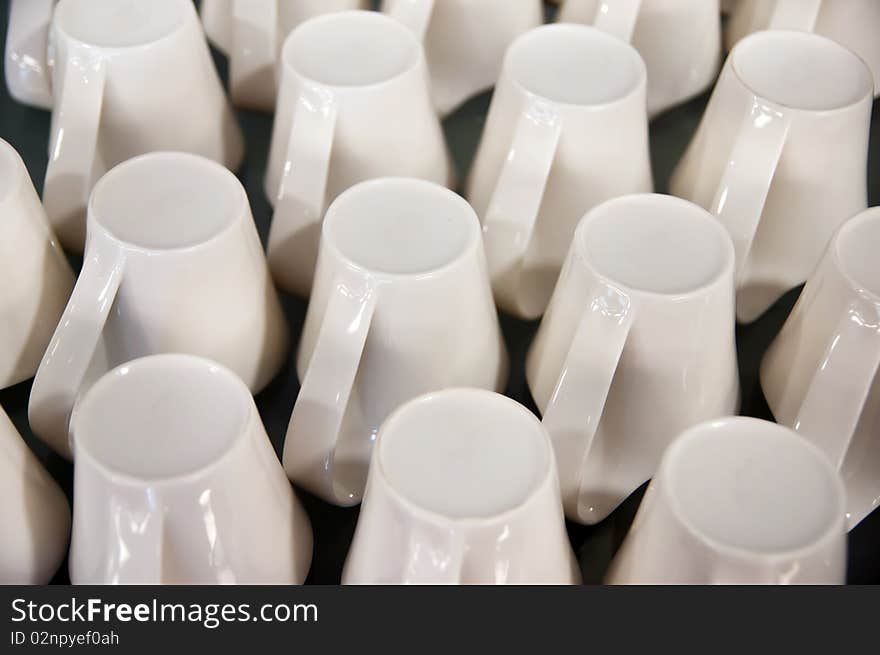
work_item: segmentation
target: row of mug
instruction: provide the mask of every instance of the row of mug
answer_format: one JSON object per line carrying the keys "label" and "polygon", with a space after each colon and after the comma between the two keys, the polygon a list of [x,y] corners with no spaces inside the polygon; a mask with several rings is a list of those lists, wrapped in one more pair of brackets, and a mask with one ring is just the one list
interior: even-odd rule
{"label": "row of mug", "polygon": [[[700,126],[671,179],[671,191],[716,213],[733,238],[736,251],[737,315],[742,322],[755,319],[782,294],[806,280],[840,223],[867,207],[866,165],[873,90],[872,73],[856,55],[832,40],[805,32],[765,31],[740,40],[727,60]],[[537,318],[545,310],[581,216],[609,198],[652,190],[646,108],[646,67],[637,50],[619,39],[586,25],[562,24],[536,28],[518,36],[508,48],[466,191],[483,223],[493,293],[501,309],[524,318]],[[422,47],[412,32],[381,13],[356,11],[331,14],[305,21],[287,37],[282,54],[283,72],[265,183],[265,191],[275,206],[267,250],[276,285],[307,297],[312,287],[322,220],[328,203],[359,181],[388,176],[416,177],[451,186],[453,173],[438,118],[431,105]],[[55,13],[56,76],[64,90],[56,103],[44,196],[45,207],[64,247],[81,250],[85,232],[85,208],[93,177],[112,165],[149,150],[176,150],[206,155],[234,170],[242,155],[242,140],[212,65],[195,12],[189,0],[165,0],[147,5],[113,0],[62,0]],[[169,38],[152,41],[183,17],[183,26]],[[138,48],[109,47],[132,40],[146,43]]]}
{"label": "row of mug", "polygon": [[[723,225],[699,206],[673,196],[639,194],[612,199],[592,210],[579,223],[560,279],[526,359],[527,381],[556,449],[565,512],[572,520],[595,524],[652,475],[670,438],[698,422],[737,412],[739,391],[734,326],[735,249]],[[392,410],[413,396],[450,387],[505,388],[508,362],[491,293],[479,219],[465,200],[440,185],[408,178],[382,178],[354,185],[333,202],[324,221],[317,270],[297,356],[300,388],[285,441],[284,464],[290,479],[329,502],[347,506],[360,502],[377,429]],[[289,337],[241,183],[227,169],[206,159],[184,153],[152,153],[118,165],[97,183],[89,204],[89,239],[82,272],[41,360],[31,392],[29,414],[32,430],[62,455],[72,457],[68,420],[78,396],[104,371],[134,358],[164,352],[184,352],[213,359],[235,371],[255,393],[268,383],[285,360]],[[871,511],[880,497],[878,421],[880,389],[875,377],[880,359],[880,269],[875,252],[880,239],[880,208],[855,216],[837,232],[785,326],[765,357],[761,380],[774,416],[816,443],[846,475],[851,527]],[[34,367],[53,327],[70,286],[70,275],[28,182],[12,227],[32,236],[6,239],[10,277],[31,273],[2,298],[12,327],[2,367],[4,387],[31,374],[19,365],[28,353]],[[22,162],[8,146],[19,170],[7,178],[27,181]]]}
{"label": "row of mug", "polygon": [[[611,3],[594,0],[566,0],[558,11],[557,21],[589,24],[633,43],[645,60],[648,71],[648,111],[652,116],[705,90],[714,79],[722,49],[718,0],[621,0]],[[472,96],[496,84],[505,50],[518,35],[543,23],[542,0],[385,0],[382,10],[410,27],[423,42],[429,67],[433,102],[442,117]],[[272,112],[275,108],[279,62],[284,38],[299,24],[312,17],[338,11],[369,8],[367,0],[201,0],[202,21],[209,39],[229,57],[231,97],[238,106]],[[880,46],[872,36],[880,20],[880,8],[871,0],[744,0],[735,8],[724,38],[728,49],[748,33],[765,29],[808,30],[836,40],[856,52],[874,71],[875,87],[880,87]],[[11,94],[21,102],[47,108],[52,106],[52,87],[47,55],[48,30],[56,0],[12,0],[6,51],[6,79]]]}
{"label": "row of mug", "polygon": [[[248,389],[233,372],[209,360],[176,353],[139,358],[107,373],[85,395],[73,415],[71,433],[75,453],[73,527],[67,502],[0,410],[0,485],[4,527],[0,557],[0,582],[36,583],[49,581],[65,555],[71,531],[69,570],[73,584],[301,584],[309,573],[313,542],[309,521],[279,465]],[[552,440],[534,415],[511,399],[483,389],[448,389],[413,399],[394,411],[379,430],[362,508],[342,576],[347,584],[578,584],[582,577],[565,530]],[[825,456],[787,428],[755,419],[725,418],[693,426],[666,449],[629,533],[607,576],[609,583],[658,583],[843,584],[846,568],[845,491]]]}

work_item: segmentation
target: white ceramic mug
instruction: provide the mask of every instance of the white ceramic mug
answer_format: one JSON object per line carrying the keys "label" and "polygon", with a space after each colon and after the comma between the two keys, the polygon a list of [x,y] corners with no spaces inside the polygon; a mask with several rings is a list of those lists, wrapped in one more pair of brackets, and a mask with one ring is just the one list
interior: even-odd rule
{"label": "white ceramic mug", "polygon": [[519,37],[508,50],[470,176],[468,197],[483,222],[485,245],[496,302],[505,311],[527,319],[539,317],[546,307],[579,219],[592,207],[615,196],[652,190],[645,102],[645,66],[636,50],[622,41],[591,27],[569,24],[542,26]]}
{"label": "white ceramic mug", "polygon": [[777,421],[792,428],[821,449],[840,473],[846,487],[848,527],[853,527],[880,505],[880,316],[880,208],[872,208],[844,223],[831,242],[822,260],[808,281],[787,321],[765,355],[760,372],[761,382],[767,402]]}
{"label": "white ceramic mug", "polygon": [[649,116],[654,116],[701,93],[711,86],[716,76],[721,59],[721,29],[719,0],[574,0],[564,0],[557,16],[557,21],[589,24],[632,43],[644,59],[647,70],[647,104]]}
{"label": "white ceramic mug", "polygon": [[268,244],[268,255],[275,282],[284,289],[308,297],[313,279],[322,219],[327,205],[346,188],[366,179],[389,176],[416,177],[447,185],[451,182],[451,166],[439,121],[431,105],[422,48],[413,34],[399,23],[377,12],[351,11],[317,17],[303,23],[289,35],[282,52],[282,79],[264,187],[275,208]]}
{"label": "white ceramic mug", "polygon": [[411,400],[391,414],[381,427],[355,534],[343,573],[343,584],[579,584],[582,578],[566,533],[552,446],[538,419],[517,402],[491,391],[471,389],[447,389]]}
{"label": "white ceramic mug", "polygon": [[66,555],[70,529],[70,508],[66,497],[23,440],[5,412],[0,407],[0,518],[2,525],[0,532],[0,584],[48,584]]}
{"label": "white ceramic mug", "polygon": [[97,183],[89,201],[88,240],[82,269],[72,295],[37,372],[30,397],[29,414],[32,429],[60,454],[69,457],[68,418],[77,395],[109,368],[138,357],[165,352],[183,352],[209,357],[234,370],[254,392],[264,387],[284,362],[288,343],[287,327],[269,273],[244,189],[233,173],[211,160],[187,153],[152,153],[129,160],[110,171]]}
{"label": "white ceramic mug", "polygon": [[22,159],[11,145],[0,139],[0,281],[0,388],[10,386],[33,376],[66,304],[74,282],[74,276],[55,237]]}
{"label": "white ceramic mug", "polygon": [[48,39],[49,27],[55,6],[57,0],[11,0],[9,7],[9,17],[5,47],[5,79],[10,96],[22,103],[48,109],[52,107],[52,96],[49,64],[48,59]]}
{"label": "white ceramic mug", "polygon": [[85,236],[85,211],[91,186],[106,170],[132,157],[152,151],[184,151],[208,157],[235,170],[243,157],[243,138],[217,74],[192,0],[60,0],[53,18],[50,39],[53,62],[52,88],[55,94],[48,164],[43,194],[45,208],[64,248],[82,253]]}
{"label": "white ceramic mug", "polygon": [[728,58],[697,131],[671,178],[670,189],[674,194],[693,201],[715,213],[732,235],[737,254],[737,318],[744,323],[756,319],[788,290],[802,283],[814,268],[834,231],[844,220],[867,207],[866,169],[872,98],[871,72],[855,55],[830,39],[802,32],[770,31],[753,34],[739,42]]}
{"label": "white ceramic mug", "polygon": [[110,371],[83,396],[72,415],[71,430],[75,453],[73,526],[69,568],[72,584],[302,584],[307,576],[312,554],[312,534],[307,515],[294,494],[271,445],[250,392],[237,375],[212,361],[187,355],[171,354],[140,358]]}
{"label": "white ceramic mug", "polygon": [[704,420],[733,413],[738,409],[739,389],[734,329],[733,247],[723,227],[705,210],[672,196],[645,194],[612,199],[591,211],[578,226],[567,261],[526,360],[526,379],[555,448],[566,515],[572,520],[591,525],[603,519],[622,501],[653,475],[665,447],[684,429]]}
{"label": "white ceramic mug", "polygon": [[336,11],[366,9],[369,3],[364,0],[202,0],[200,12],[207,37],[229,58],[230,94],[233,102],[238,106],[270,112],[274,111],[277,92],[278,62],[284,39],[297,25],[312,17]]}
{"label": "white ceramic mug", "polygon": [[844,517],[844,491],[839,478],[820,452],[787,428],[754,418],[736,417],[707,422],[687,430],[669,446],[647,490],[631,528],[607,575],[606,582],[615,584],[844,584],[846,568],[846,535]]}
{"label": "white ceramic mug", "polygon": [[440,116],[446,116],[472,96],[493,86],[497,81],[506,49],[518,35],[543,23],[543,7],[540,0],[383,0],[383,11],[410,27],[423,42],[431,80],[431,90],[435,106]]}
{"label": "white ceramic mug", "polygon": [[500,390],[506,382],[508,360],[490,290],[477,217],[464,199],[439,185],[415,179],[387,178],[362,183],[341,194],[328,210],[324,223],[317,272],[299,347],[297,366],[301,386],[287,432],[283,462],[291,480],[331,503],[351,506],[361,501],[373,443],[382,420],[402,402],[421,394],[457,385]]}
{"label": "white ceramic mug", "polygon": [[725,32],[725,42],[728,49],[732,49],[737,42],[752,32],[769,29],[786,30],[797,30],[811,32],[830,38],[855,52],[872,70],[875,96],[880,93],[880,41],[877,37],[880,26],[880,4],[874,0],[739,0],[733,8]]}

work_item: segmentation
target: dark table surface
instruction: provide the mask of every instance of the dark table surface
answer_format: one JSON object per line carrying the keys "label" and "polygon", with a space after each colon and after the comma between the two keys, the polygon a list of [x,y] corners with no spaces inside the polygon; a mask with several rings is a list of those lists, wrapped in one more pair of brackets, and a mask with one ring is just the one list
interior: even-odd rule
{"label": "dark table surface", "polygon": [[[308,584],[337,584],[356,524],[359,509],[334,507],[302,491],[298,491],[311,519],[316,542]],[[799,288],[789,293],[756,322],[736,329],[742,396],[741,414],[773,420],[757,380],[760,358],[784,322],[799,293]],[[600,583],[612,558],[626,534],[643,493],[641,487],[603,522],[591,527],[568,523],[568,532],[586,583]],[[39,193],[47,165],[50,113],[21,105],[10,98],[4,84],[0,84],[0,136],[14,146],[23,158]],[[666,192],[669,176],[698,124],[708,98],[708,93],[657,117],[650,125],[651,155],[656,192]],[[262,188],[272,124],[272,116],[241,110],[237,113],[248,145],[245,161],[238,175],[249,196],[256,225],[265,246],[272,212]],[[485,119],[491,95],[487,92],[471,100],[444,121],[444,129],[461,181],[466,177]],[[299,388],[292,350],[287,364],[272,383],[256,397],[258,408],[279,458],[289,417]],[[73,465],[54,453],[31,433],[27,420],[27,404],[31,381],[0,391],[0,402],[31,448],[71,498]],[[853,584],[880,583],[880,511],[875,512],[849,533],[848,582]],[[538,324],[501,315],[501,323],[511,358],[511,374],[506,393],[537,413],[524,379],[524,357]],[[875,102],[872,120],[868,173],[870,206],[880,203],[880,106]],[[307,304],[303,300],[282,294],[282,300],[295,346],[301,332]],[[0,1],[0,32],[5,40],[8,13],[7,0]],[[68,583],[66,561],[52,582]],[[226,77],[226,60],[215,52],[215,59],[224,81]],[[78,272],[82,259],[71,258],[72,264]]]}

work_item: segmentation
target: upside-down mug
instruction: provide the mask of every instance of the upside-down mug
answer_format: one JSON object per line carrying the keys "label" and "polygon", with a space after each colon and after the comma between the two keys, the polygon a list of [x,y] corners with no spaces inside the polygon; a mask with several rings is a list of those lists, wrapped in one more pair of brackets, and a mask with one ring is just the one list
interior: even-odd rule
{"label": "upside-down mug", "polygon": [[451,165],[439,121],[430,100],[425,62],[421,46],[411,31],[396,21],[377,12],[347,11],[313,18],[301,24],[288,37],[282,52],[281,85],[265,180],[265,191],[275,207],[269,236],[268,256],[274,280],[284,289],[307,297],[311,289],[323,216],[328,204],[346,188],[366,179],[390,176],[416,177],[443,184],[451,182]]}
{"label": "upside-down mug", "polygon": [[254,392],[265,386],[281,366],[287,353],[288,332],[243,187],[231,171],[208,159],[185,153],[153,153],[132,159],[110,170],[96,185],[89,202],[87,244],[82,271],[36,375],[28,404],[32,430],[63,456],[71,457],[67,422],[77,396],[108,369],[135,358],[165,352],[182,352],[211,358],[235,371]]}
{"label": "upside-down mug", "polygon": [[880,208],[872,208],[845,222],[832,240],[822,260],[808,281],[786,322],[764,357],[760,371],[761,384],[770,409],[778,422],[788,426],[818,447],[840,473],[846,488],[848,525],[851,529],[880,505],[880,325]]}
{"label": "upside-down mug", "polygon": [[200,10],[205,31],[208,37],[229,59],[230,96],[237,106],[270,112],[274,111],[277,92],[278,64],[281,48],[287,35],[299,24],[312,17],[336,11],[367,8],[367,0],[202,0]]}
{"label": "upside-down mug", "polygon": [[631,43],[641,54],[647,68],[647,104],[649,116],[653,116],[667,109],[701,93],[710,86],[715,79],[721,58],[721,26],[719,0],[579,0],[565,0],[561,5],[557,18],[561,22],[573,22],[589,24]]}
{"label": "upside-down mug", "polygon": [[344,584],[578,584],[582,578],[565,530],[552,446],[539,420],[521,404],[492,391],[472,389],[450,389],[418,397],[401,406],[383,423],[378,436],[363,504],[342,579]]}
{"label": "upside-down mug", "polygon": [[51,228],[23,161],[11,145],[0,139],[0,281],[0,388],[4,388],[33,377],[66,304],[74,283],[74,276]]}
{"label": "upside-down mug", "polygon": [[106,171],[129,158],[152,151],[184,151],[208,157],[234,170],[243,157],[243,138],[217,74],[192,0],[59,0],[52,22],[50,40],[53,61],[52,84],[54,99],[48,163],[42,197],[48,216],[65,249],[82,253],[85,239],[85,211],[92,185]]}
{"label": "upside-down mug", "polygon": [[282,460],[289,477],[300,486],[336,505],[354,505],[361,500],[375,436],[383,420],[401,403],[421,394],[457,385],[500,390],[506,382],[508,361],[489,285],[478,220],[466,201],[442,186],[415,179],[387,178],[360,183],[340,195],[328,210],[323,229],[317,271],[299,347],[296,366],[301,384],[287,432]]}
{"label": "upside-down mug", "polygon": [[693,426],[668,447],[641,503],[629,533],[611,565],[605,582],[612,584],[844,584],[846,569],[846,534],[844,516],[844,491],[838,476],[818,450],[783,426],[753,418],[729,417]]}
{"label": "upside-down mug", "polygon": [[735,413],[740,399],[734,329],[733,247],[722,225],[702,208],[672,196],[644,194],[612,199],[589,212],[578,226],[567,261],[526,360],[526,379],[554,446],[567,518],[589,525],[600,521],[653,474],[665,447],[684,429],[708,419]]}
{"label": "upside-down mug", "polygon": [[874,0],[738,0],[733,10],[725,31],[725,45],[731,50],[737,42],[752,32],[770,29],[808,31],[827,37],[849,48],[865,62],[873,73],[875,95],[880,94],[880,40],[876,39],[880,27],[880,4]]}
{"label": "upside-down mug", "polygon": [[636,49],[616,38],[586,25],[558,24],[536,28],[519,37],[508,49],[469,180],[468,197],[482,220],[486,252],[496,301],[501,309],[527,319],[539,317],[546,307],[579,219],[591,208],[612,197],[652,190],[645,98],[645,66]]}
{"label": "upside-down mug", "polygon": [[67,552],[70,528],[70,508],[65,495],[23,440],[5,412],[0,407],[0,517],[4,528],[0,531],[0,584],[47,584],[56,572]]}
{"label": "upside-down mug", "polygon": [[382,7],[385,12],[409,26],[423,42],[430,75],[431,91],[435,106],[441,116],[448,115],[470,97],[493,86],[498,79],[505,51],[512,41],[522,33],[543,23],[543,8],[540,0],[384,0]]}
{"label": "upside-down mug", "polygon": [[309,520],[285,476],[266,433],[250,391],[236,374],[212,361],[187,355],[167,354],[136,359],[107,373],[80,399],[70,423],[75,454],[73,527],[69,567],[72,584],[302,584],[307,576],[312,554],[312,536]]}
{"label": "upside-down mug", "polygon": [[718,216],[733,238],[737,256],[737,318],[742,322],[754,321],[788,290],[802,283],[812,271],[838,225],[867,206],[866,165],[873,96],[871,72],[855,54],[829,39],[805,32],[771,31],[756,33],[741,40],[729,55],[699,127],[670,181],[671,192],[699,204]]}

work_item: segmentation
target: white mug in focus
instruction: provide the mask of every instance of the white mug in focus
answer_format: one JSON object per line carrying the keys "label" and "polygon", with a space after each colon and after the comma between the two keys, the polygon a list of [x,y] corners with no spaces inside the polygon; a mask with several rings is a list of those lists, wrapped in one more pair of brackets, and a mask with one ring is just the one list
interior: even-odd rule
{"label": "white mug in focus", "polygon": [[519,37],[508,50],[470,176],[467,195],[482,220],[486,252],[496,301],[504,311],[530,320],[541,315],[547,305],[577,224],[586,211],[608,199],[625,194],[652,191],[645,98],[645,65],[635,49],[620,40],[586,25],[558,24],[536,28]]}
{"label": "white mug in focus", "polygon": [[829,39],[805,32],[769,31],[756,33],[740,41],[729,55],[699,127],[670,180],[670,192],[699,204],[718,216],[733,238],[737,256],[737,319],[742,322],[754,321],[789,289],[801,284],[816,265],[834,231],[843,221],[867,207],[866,167],[873,96],[871,72],[855,54]]}
{"label": "white mug in focus", "polygon": [[589,212],[578,226],[567,261],[526,360],[526,379],[554,445],[567,518],[586,524],[596,524],[653,475],[664,449],[682,430],[704,420],[735,413],[740,399],[734,327],[733,247],[724,229],[708,212],[688,202],[666,195],[643,194],[612,199]]}
{"label": "white mug in focus", "polygon": [[579,584],[582,578],[566,532],[552,447],[539,419],[515,401],[490,391],[473,389],[447,389],[411,400],[391,414],[381,427],[371,465],[366,493],[341,581],[345,584]]}
{"label": "white mug in focus", "polygon": [[208,159],[185,153],[153,153],[132,159],[110,170],[96,185],[90,199],[88,215],[88,239],[82,271],[36,375],[28,405],[32,430],[60,454],[69,457],[68,418],[77,396],[108,369],[135,358],[165,352],[183,352],[211,358],[235,371],[254,392],[265,386],[283,364],[288,346],[288,330],[269,272],[244,189],[231,171]]}
{"label": "white mug in focus", "polygon": [[70,423],[75,454],[73,527],[69,567],[72,584],[302,584],[307,576],[312,554],[312,536],[309,520],[285,476],[266,433],[250,391],[233,372],[209,360],[187,355],[167,354],[136,359],[107,373],[80,399]]}
{"label": "white mug in focus", "polygon": [[339,196],[329,208],[324,222],[317,271],[297,356],[297,370],[301,385],[286,435],[283,463],[292,481],[329,502],[346,506],[360,503],[376,433],[383,420],[402,403],[418,395],[448,387],[463,386],[500,390],[506,382],[508,361],[489,284],[478,219],[466,201],[448,189],[426,181],[401,178],[386,178],[359,183]]}

